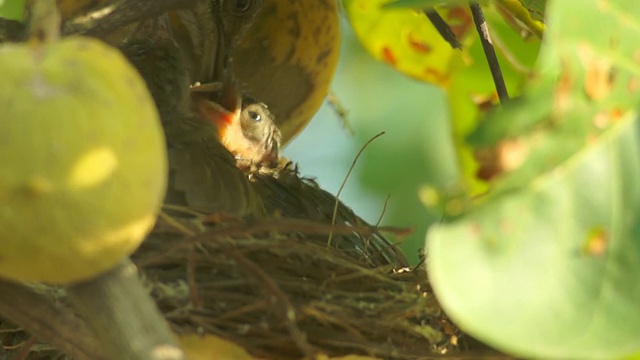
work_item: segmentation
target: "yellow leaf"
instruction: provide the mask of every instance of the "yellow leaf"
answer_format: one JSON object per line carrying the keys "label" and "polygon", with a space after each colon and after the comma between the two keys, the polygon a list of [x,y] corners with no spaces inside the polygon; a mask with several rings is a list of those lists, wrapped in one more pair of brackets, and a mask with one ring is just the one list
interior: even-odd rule
{"label": "yellow leaf", "polygon": [[[423,12],[404,8],[381,8],[390,0],[345,0],[344,5],[350,22],[359,40],[370,54],[377,59],[386,63],[403,73],[412,77],[444,87],[448,85],[451,73],[454,68],[453,64],[458,63],[463,52],[452,48],[440,35]],[[452,7],[445,9],[438,9],[439,13],[450,26],[460,42],[473,28],[472,18],[465,7]]]}

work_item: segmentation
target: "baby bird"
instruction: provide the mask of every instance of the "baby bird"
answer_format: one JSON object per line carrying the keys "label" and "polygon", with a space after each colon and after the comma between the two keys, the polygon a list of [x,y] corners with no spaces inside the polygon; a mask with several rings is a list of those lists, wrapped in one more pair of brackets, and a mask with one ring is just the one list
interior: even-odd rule
{"label": "baby bird", "polygon": [[[275,124],[273,116],[266,105],[248,97],[242,97],[233,81],[226,81],[228,84],[207,84],[193,87],[192,92],[195,103],[202,117],[214,125],[217,130],[219,141],[239,160],[239,164],[246,163],[259,166],[274,167],[278,163],[281,135],[279,130]],[[204,92],[210,91],[215,88],[222,88],[220,96],[215,102],[203,97]]]}

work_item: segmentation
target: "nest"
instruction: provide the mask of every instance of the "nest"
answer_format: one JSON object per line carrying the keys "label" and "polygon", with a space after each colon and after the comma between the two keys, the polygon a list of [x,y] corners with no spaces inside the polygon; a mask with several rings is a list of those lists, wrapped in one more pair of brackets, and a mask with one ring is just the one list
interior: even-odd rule
{"label": "nest", "polygon": [[[319,224],[281,219],[273,219],[268,222],[223,224],[203,233],[171,240],[157,234],[146,242],[134,259],[146,275],[146,281],[157,304],[177,333],[211,333],[234,341],[254,355],[264,358],[295,359],[319,352],[331,355],[364,354],[384,357],[411,358],[453,351],[456,335],[429,290],[424,271],[393,271],[391,266],[371,268],[358,263],[338,249],[317,243],[298,230],[305,227],[329,228]],[[267,228],[280,229],[270,237],[266,233]]]}

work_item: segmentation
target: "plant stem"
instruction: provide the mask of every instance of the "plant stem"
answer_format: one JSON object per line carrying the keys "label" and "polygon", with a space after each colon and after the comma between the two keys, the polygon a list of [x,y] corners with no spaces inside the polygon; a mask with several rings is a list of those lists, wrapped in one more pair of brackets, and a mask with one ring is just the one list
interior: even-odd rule
{"label": "plant stem", "polygon": [[498,95],[501,103],[505,103],[509,100],[509,96],[495,51],[491,39],[486,21],[480,5],[476,2],[470,2],[470,7],[476,28],[479,35],[486,58],[491,72],[496,89]]}
{"label": "plant stem", "polygon": [[452,48],[461,50],[462,46],[457,39],[451,28],[434,8],[430,7],[423,10],[424,13],[441,36],[444,40],[448,42]]}

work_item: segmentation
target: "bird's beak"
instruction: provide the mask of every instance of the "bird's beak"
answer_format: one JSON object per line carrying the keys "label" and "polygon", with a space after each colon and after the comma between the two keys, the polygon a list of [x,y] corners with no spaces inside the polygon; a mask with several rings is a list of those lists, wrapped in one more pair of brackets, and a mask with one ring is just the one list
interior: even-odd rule
{"label": "bird's beak", "polygon": [[[241,98],[236,86],[233,82],[226,84],[222,84],[220,95],[217,101],[213,101],[200,96],[196,100],[197,107],[201,115],[206,119],[210,121],[221,131],[225,128],[238,122],[240,117],[241,109]],[[192,89],[194,95],[202,92],[196,87]],[[209,86],[206,84],[201,87]]]}
{"label": "bird's beak", "polygon": [[239,91],[234,81],[229,81],[222,84],[222,89],[219,100],[219,104],[228,110],[234,113],[240,113],[241,109],[241,96]]}

